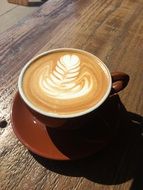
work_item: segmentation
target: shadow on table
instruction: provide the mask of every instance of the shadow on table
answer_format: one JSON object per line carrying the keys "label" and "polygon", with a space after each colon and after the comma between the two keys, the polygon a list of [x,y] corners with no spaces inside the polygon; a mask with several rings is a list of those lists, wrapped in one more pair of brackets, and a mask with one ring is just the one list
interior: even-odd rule
{"label": "shadow on table", "polygon": [[40,1],[34,1],[36,2],[33,1],[28,3],[28,6],[31,7],[39,7],[40,6],[48,0],[42,0]]}
{"label": "shadow on table", "polygon": [[[97,183],[109,185],[120,184],[130,179],[134,180],[132,185],[131,190],[138,189],[143,189],[143,185],[142,181],[143,177],[143,118],[136,114],[128,112],[126,110],[118,96],[117,95],[117,99],[120,105],[120,124],[117,133],[116,137],[110,146],[106,147],[101,151],[90,157],[76,161],[55,161],[44,158],[37,155],[31,152],[32,156],[42,165],[46,168],[57,173],[70,176],[78,176],[84,177],[92,181]],[[106,113],[111,115],[112,119],[113,121],[115,117],[112,117],[112,113]]]}

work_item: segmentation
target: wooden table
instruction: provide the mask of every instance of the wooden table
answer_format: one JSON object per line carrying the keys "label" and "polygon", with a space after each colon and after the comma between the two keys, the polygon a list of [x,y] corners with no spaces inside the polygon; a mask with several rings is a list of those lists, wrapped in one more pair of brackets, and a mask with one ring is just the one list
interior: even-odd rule
{"label": "wooden table", "polygon": [[[25,18],[5,32],[0,35],[0,119],[1,123],[0,136],[0,190],[7,190],[74,190],[78,189],[83,190],[139,190],[143,189],[143,121],[142,117],[143,113],[143,16],[143,0],[86,0],[49,0],[40,7],[37,11]],[[119,70],[130,74],[130,81],[128,86],[124,91],[120,93],[120,99],[128,112],[124,110],[129,122],[122,122],[122,127],[125,128],[116,140],[107,148],[92,157],[78,161],[64,162],[48,160],[37,156],[29,152],[20,142],[14,134],[11,126],[10,117],[12,101],[17,89],[17,81],[20,70],[29,59],[40,52],[59,47],[69,47],[80,48],[96,55],[105,62],[111,71]]]}

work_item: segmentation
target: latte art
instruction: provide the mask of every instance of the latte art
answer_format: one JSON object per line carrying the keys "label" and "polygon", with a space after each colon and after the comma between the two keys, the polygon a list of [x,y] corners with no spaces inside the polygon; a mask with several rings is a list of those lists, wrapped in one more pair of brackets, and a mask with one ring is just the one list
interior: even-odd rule
{"label": "latte art", "polygon": [[[46,68],[41,68],[43,69],[39,70],[40,75],[39,80],[39,88],[45,92],[46,92],[48,96],[59,99],[67,99],[76,98],[82,96],[83,96],[88,93],[92,88],[93,82],[92,78],[88,72],[83,73],[79,72],[81,71],[80,64],[80,60],[78,56],[74,55],[64,55],[58,60],[56,65],[52,73],[48,72],[50,71],[50,66]],[[49,65],[48,62],[47,65]]]}
{"label": "latte art", "polygon": [[31,104],[36,108],[49,115],[57,117],[61,116],[66,116],[75,115],[86,110],[90,109],[100,102],[104,96],[107,92],[109,86],[110,78],[105,67],[102,62],[95,57],[89,54],[84,53],[77,50],[68,50],[64,51],[60,50],[62,51],[53,52],[43,55],[33,60],[26,68],[23,75],[22,82],[22,87],[24,95]]}

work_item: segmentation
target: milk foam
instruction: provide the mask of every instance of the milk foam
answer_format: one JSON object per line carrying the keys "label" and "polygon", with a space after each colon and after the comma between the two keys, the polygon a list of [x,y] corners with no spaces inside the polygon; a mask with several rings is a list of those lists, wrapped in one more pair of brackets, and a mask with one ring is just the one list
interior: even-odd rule
{"label": "milk foam", "polygon": [[85,111],[96,105],[103,97],[106,93],[109,85],[109,80],[108,75],[106,71],[100,62],[95,58],[80,52],[72,51],[66,51],[56,52],[42,56],[32,62],[29,66],[25,71],[23,78],[23,89],[24,93],[27,98],[35,107],[49,113],[57,115],[66,115],[78,113]]}
{"label": "milk foam", "polygon": [[88,72],[86,71],[85,73],[81,73],[80,62],[80,58],[74,54],[70,55],[68,54],[63,56],[58,60],[54,69],[51,73],[49,72],[50,68],[43,68],[40,70],[39,83],[38,81],[39,86],[38,88],[43,91],[49,96],[53,98],[60,99],[65,99],[77,98],[81,96],[85,96],[92,88],[93,82],[92,78]]}

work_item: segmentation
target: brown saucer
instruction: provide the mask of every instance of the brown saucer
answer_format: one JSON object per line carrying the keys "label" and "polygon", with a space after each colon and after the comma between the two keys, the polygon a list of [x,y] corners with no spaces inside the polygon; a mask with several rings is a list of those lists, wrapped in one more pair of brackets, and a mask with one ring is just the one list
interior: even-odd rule
{"label": "brown saucer", "polygon": [[[92,113],[87,117],[81,117],[83,121],[80,123],[80,127],[76,129],[73,127],[72,129],[72,125],[76,125],[76,122],[70,123],[66,123],[67,126],[62,129],[57,128],[52,128],[48,127],[43,123],[37,120],[27,108],[24,103],[20,97],[19,93],[16,93],[13,104],[11,117],[13,129],[17,137],[21,142],[23,144],[30,150],[35,153],[39,155],[50,159],[61,160],[73,160],[78,159],[92,155],[98,151],[110,142],[114,135],[115,130],[113,130],[111,126],[107,124],[104,120]],[[72,130],[68,130],[70,125]],[[115,122],[113,125],[115,129]]]}

